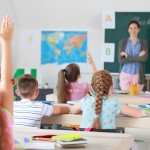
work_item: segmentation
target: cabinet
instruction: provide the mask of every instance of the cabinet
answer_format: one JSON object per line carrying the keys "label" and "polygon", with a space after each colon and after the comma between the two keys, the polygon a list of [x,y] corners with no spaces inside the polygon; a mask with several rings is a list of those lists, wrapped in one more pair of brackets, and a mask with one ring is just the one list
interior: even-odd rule
{"label": "cabinet", "polygon": [[[42,88],[44,89],[39,89],[39,93],[38,97],[34,100],[41,101],[45,101],[46,99],[46,95],[51,94],[53,94],[53,89],[51,88],[46,89]],[[14,91],[14,96],[16,96],[15,100],[16,99],[17,100],[21,100],[21,98],[17,95],[16,94]]]}

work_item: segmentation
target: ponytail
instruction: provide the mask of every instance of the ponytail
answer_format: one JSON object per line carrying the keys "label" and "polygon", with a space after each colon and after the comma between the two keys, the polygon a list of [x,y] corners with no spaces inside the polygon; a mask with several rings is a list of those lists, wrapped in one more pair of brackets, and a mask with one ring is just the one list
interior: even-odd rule
{"label": "ponytail", "polygon": [[65,78],[65,69],[61,69],[58,74],[58,78],[57,87],[56,85],[57,91],[58,103],[66,103],[67,101],[67,92],[68,94],[67,90],[68,92],[67,84]]}

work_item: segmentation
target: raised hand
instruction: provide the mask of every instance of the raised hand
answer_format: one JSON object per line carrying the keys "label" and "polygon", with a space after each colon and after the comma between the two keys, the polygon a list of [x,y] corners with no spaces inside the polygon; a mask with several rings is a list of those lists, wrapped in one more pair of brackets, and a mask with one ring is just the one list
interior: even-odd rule
{"label": "raised hand", "polygon": [[3,19],[1,26],[0,33],[0,41],[3,42],[7,42],[5,41],[10,42],[11,42],[13,35],[14,25],[11,20],[9,16],[5,16]]}

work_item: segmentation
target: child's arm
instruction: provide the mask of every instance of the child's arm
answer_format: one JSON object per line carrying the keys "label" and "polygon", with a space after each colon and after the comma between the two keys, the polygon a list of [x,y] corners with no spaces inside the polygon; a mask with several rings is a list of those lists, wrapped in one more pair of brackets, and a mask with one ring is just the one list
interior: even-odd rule
{"label": "child's arm", "polygon": [[53,108],[52,114],[54,115],[61,114],[68,114],[70,111],[69,107],[67,106],[54,105]]}
{"label": "child's arm", "polygon": [[89,52],[90,51],[87,51],[87,55],[88,61],[92,68],[93,73],[97,72],[97,69],[91,55]]}
{"label": "child's arm", "polygon": [[80,108],[81,108],[81,106],[80,102],[78,103],[77,103],[71,107],[70,112],[70,113],[74,114],[78,114],[82,112]]}
{"label": "child's arm", "polygon": [[142,111],[134,107],[129,106],[126,104],[124,104],[120,112],[121,114],[126,115],[132,117],[139,118],[143,116],[143,115]]}
{"label": "child's arm", "polygon": [[0,33],[0,40],[2,47],[2,52],[1,69],[1,88],[0,86],[1,94],[1,107],[5,108],[6,109],[12,114],[13,114],[13,98],[14,100],[13,93],[12,75],[12,57],[11,44],[13,33],[13,24],[8,16],[5,16],[3,19],[1,26]]}

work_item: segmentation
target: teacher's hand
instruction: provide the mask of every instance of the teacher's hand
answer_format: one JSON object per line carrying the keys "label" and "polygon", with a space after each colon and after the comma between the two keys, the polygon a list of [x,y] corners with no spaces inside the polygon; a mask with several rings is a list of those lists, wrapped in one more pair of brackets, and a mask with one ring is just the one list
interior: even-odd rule
{"label": "teacher's hand", "polygon": [[121,51],[120,56],[127,58],[127,56],[128,56],[126,52],[122,52]]}
{"label": "teacher's hand", "polygon": [[143,49],[139,54],[139,56],[144,56],[146,53],[145,49],[144,51]]}

